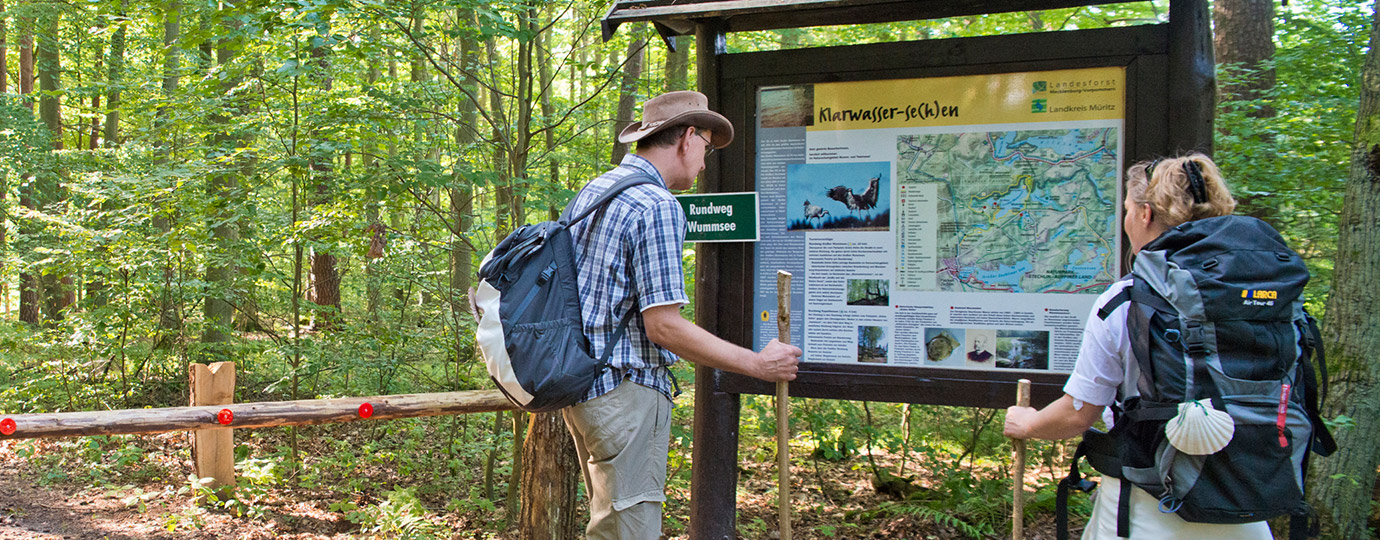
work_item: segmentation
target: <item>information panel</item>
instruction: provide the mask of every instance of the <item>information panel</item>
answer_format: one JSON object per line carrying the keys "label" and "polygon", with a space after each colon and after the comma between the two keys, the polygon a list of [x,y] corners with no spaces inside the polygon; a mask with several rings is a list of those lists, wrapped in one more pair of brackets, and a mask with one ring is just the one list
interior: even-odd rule
{"label": "information panel", "polygon": [[792,343],[803,344],[805,362],[990,370],[1071,371],[1080,346],[1084,324],[1097,295],[1121,275],[1119,226],[1125,111],[1125,67],[1098,68],[935,78],[810,84],[759,88],[757,95],[756,185],[760,200],[760,241],[755,248],[755,340],[759,348],[776,335],[775,273],[780,268],[794,273]]}

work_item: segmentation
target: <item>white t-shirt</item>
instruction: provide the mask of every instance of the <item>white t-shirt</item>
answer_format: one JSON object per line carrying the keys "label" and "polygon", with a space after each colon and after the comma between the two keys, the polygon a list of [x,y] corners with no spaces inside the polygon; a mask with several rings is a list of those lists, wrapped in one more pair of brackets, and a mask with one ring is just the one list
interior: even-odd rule
{"label": "white t-shirt", "polygon": [[[1099,296],[1087,319],[1080,351],[1073,371],[1064,387],[1064,392],[1074,398],[1075,409],[1081,409],[1084,403],[1102,406],[1111,406],[1117,398],[1119,385],[1126,379],[1132,357],[1126,323],[1126,318],[1129,302],[1117,307],[1104,321],[1097,314],[1112,298],[1131,285],[1131,280],[1119,280]],[[1112,414],[1109,407],[1102,416],[1108,428],[1112,425]]]}

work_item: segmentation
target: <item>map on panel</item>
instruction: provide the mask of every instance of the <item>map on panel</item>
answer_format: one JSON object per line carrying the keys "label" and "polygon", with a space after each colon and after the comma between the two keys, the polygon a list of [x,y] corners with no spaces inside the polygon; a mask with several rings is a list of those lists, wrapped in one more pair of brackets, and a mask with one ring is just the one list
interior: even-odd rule
{"label": "map on panel", "polygon": [[[924,271],[934,273],[919,280],[902,280],[901,287],[948,292],[1099,293],[1116,278],[1117,240],[1117,128],[1092,128],[909,135],[898,136],[897,181],[904,197],[908,188],[915,201],[932,198],[934,204],[908,207],[932,209],[934,216],[909,216],[932,221],[936,241]],[[909,252],[902,238],[900,252]]]}

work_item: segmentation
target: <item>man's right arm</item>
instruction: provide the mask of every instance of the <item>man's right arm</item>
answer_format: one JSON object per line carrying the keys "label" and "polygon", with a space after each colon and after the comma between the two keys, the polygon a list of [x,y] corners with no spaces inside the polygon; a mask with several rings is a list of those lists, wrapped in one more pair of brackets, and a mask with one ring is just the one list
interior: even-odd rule
{"label": "man's right arm", "polygon": [[642,312],[647,335],[651,341],[685,359],[704,366],[742,374],[773,382],[794,380],[802,352],[800,348],[773,339],[762,351],[756,352],[727,342],[682,317],[679,304],[668,304],[648,308]]}

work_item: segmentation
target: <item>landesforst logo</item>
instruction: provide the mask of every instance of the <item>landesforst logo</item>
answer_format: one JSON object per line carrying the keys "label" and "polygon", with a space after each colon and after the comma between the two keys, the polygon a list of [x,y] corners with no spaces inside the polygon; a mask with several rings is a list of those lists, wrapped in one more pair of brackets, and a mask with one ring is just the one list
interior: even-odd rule
{"label": "landesforst logo", "polygon": [[1047,81],[1035,81],[1032,86],[1032,93],[1041,93],[1047,91]]}
{"label": "landesforst logo", "polygon": [[1031,113],[1043,113],[1047,112],[1047,99],[1034,99],[1031,103]]}

